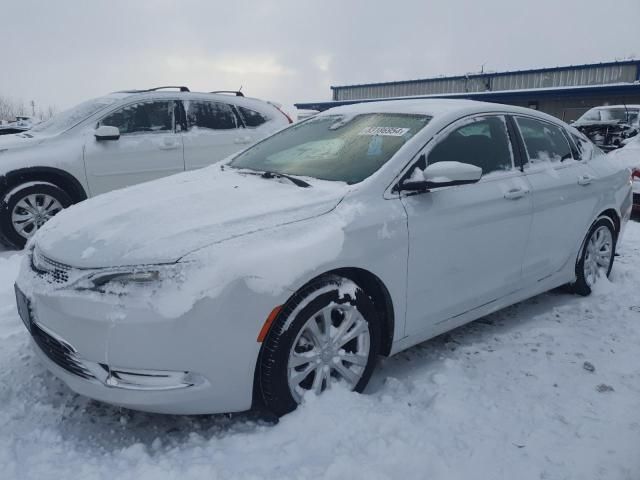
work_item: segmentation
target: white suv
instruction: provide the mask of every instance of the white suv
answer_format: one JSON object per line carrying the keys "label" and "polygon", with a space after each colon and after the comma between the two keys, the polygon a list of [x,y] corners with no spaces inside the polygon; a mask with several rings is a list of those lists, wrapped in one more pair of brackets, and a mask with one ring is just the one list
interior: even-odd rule
{"label": "white suv", "polygon": [[236,152],[291,123],[291,119],[274,103],[244,97],[240,92],[195,93],[184,87],[160,87],[155,89],[118,92],[85,102],[23,133],[0,138],[0,241],[10,246],[21,248],[43,223],[64,208],[98,194],[180,172],[207,166]]}

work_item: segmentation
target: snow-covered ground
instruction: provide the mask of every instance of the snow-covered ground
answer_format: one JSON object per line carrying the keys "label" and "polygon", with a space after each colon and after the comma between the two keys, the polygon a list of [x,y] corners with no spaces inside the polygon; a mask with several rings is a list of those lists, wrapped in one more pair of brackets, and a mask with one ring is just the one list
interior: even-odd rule
{"label": "snow-covered ground", "polygon": [[640,236],[640,224],[630,224],[610,281],[600,281],[593,296],[582,298],[560,292],[543,294],[381,362],[365,395],[355,395],[336,387],[319,398],[309,398],[306,404],[274,425],[248,414],[196,417],[179,417],[144,414],[103,405],[78,396],[44,370],[29,348],[28,336],[15,311],[12,286],[21,256],[14,252],[0,252],[0,479],[88,478],[93,479],[228,479],[239,478],[300,479],[323,478],[350,479],[517,479],[636,480],[640,479]]}

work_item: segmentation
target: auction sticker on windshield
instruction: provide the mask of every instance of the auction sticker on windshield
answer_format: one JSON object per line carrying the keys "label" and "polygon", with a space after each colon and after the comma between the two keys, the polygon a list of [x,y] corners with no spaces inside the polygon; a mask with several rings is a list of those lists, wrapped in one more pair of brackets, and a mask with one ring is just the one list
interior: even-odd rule
{"label": "auction sticker on windshield", "polygon": [[411,128],[389,127],[368,127],[361,131],[359,135],[365,135],[374,136],[378,135],[383,136],[396,136],[400,137],[405,135]]}

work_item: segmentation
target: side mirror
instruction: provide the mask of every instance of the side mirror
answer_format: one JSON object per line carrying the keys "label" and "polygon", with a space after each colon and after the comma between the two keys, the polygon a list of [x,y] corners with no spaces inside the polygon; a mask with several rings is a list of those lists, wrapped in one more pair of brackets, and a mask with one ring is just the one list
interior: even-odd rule
{"label": "side mirror", "polygon": [[95,130],[94,133],[95,138],[99,141],[108,140],[118,140],[120,137],[120,133],[118,127],[102,125]]}
{"label": "side mirror", "polygon": [[402,185],[402,190],[426,190],[439,187],[461,185],[475,183],[480,180],[482,173],[482,169],[474,165],[453,161],[442,161],[427,166],[425,170],[421,171],[416,167],[411,177],[405,180]]}

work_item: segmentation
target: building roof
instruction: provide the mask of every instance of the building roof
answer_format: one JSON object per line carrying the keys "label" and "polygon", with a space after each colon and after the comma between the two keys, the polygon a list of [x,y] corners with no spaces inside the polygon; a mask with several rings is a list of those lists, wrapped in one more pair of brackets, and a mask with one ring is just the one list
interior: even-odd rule
{"label": "building roof", "polygon": [[426,82],[440,80],[449,80],[492,77],[505,75],[518,74],[543,73],[565,70],[573,70],[597,67],[615,67],[629,65],[636,65],[640,67],[640,60],[625,60],[619,61],[563,66],[530,69],[494,72],[484,72],[470,73],[461,75],[432,77],[417,79],[357,84],[333,86],[329,87],[333,90],[344,88],[360,87],[365,86],[369,87],[395,85],[401,84]]}

